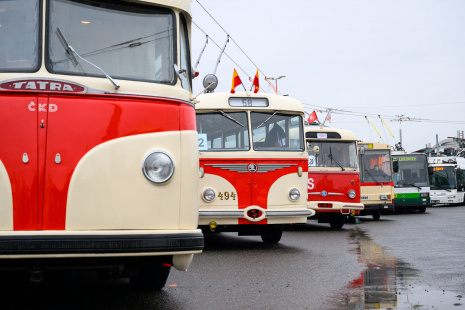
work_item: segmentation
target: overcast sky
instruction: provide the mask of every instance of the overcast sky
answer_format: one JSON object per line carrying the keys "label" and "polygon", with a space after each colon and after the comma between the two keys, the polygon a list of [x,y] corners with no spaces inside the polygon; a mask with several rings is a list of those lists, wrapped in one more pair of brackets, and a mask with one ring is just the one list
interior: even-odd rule
{"label": "overcast sky", "polygon": [[[247,78],[253,78],[258,67],[260,71],[260,86],[264,92],[274,92],[264,80],[265,76],[272,77],[287,76],[277,81],[278,91],[283,95],[287,94],[303,102],[307,113],[316,110],[321,122],[326,118],[326,109],[333,109],[330,126],[352,130],[360,140],[388,143],[392,145],[399,141],[401,128],[403,147],[409,152],[422,148],[428,143],[435,144],[437,133],[440,141],[465,130],[465,0],[307,0],[303,1],[249,0],[222,1],[218,0],[193,0],[192,55],[194,65],[205,43],[205,31],[210,39],[198,67],[200,74],[194,81],[194,93],[201,92],[203,76],[213,73],[220,51],[226,40],[226,31],[231,37],[216,73],[220,83],[215,92],[230,91],[234,67],[249,91],[251,84]],[[422,121],[393,121],[401,115]],[[381,134],[381,139],[373,126],[369,124],[365,116],[370,120]],[[387,127],[383,125],[378,115],[386,122]],[[219,26],[209,15],[213,15]],[[393,138],[387,128],[394,134]]]}

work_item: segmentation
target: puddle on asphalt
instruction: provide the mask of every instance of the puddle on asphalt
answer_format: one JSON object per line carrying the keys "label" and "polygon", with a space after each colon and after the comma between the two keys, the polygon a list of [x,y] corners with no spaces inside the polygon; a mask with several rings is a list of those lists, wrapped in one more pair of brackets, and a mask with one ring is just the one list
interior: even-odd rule
{"label": "puddle on asphalt", "polygon": [[358,256],[358,261],[367,267],[361,274],[333,297],[331,304],[336,309],[364,310],[371,309],[394,309],[398,310],[411,309],[419,310],[432,309],[465,309],[465,302],[460,295],[450,292],[422,287],[415,284],[419,272],[394,256],[389,249],[381,246],[372,241],[366,232],[359,228],[351,230],[350,236],[352,243],[356,246],[355,250]]}

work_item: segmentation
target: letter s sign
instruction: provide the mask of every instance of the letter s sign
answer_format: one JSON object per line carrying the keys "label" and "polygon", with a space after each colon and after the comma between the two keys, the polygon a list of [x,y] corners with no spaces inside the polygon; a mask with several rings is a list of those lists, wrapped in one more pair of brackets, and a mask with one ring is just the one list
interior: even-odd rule
{"label": "letter s sign", "polygon": [[310,190],[314,189],[314,184],[313,182],[315,181],[311,178],[309,178],[308,181],[308,189]]}

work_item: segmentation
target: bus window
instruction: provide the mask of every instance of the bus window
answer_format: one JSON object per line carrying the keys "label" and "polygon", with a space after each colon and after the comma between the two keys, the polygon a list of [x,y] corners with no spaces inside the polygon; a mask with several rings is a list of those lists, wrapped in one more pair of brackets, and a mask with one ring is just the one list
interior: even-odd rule
{"label": "bus window", "polygon": [[266,151],[270,150],[279,151],[303,151],[304,149],[303,135],[300,124],[303,122],[300,116],[273,113],[269,112],[251,112],[252,139],[254,148],[254,150],[261,151]]}
{"label": "bus window", "polygon": [[0,12],[0,71],[4,72],[13,71],[17,72],[22,71],[32,72],[38,69],[40,49],[39,42],[39,32],[41,28],[39,25],[40,2],[36,0],[16,0],[14,1],[1,1]]}
{"label": "bus window", "polygon": [[[62,0],[54,0],[49,2],[51,12],[48,27],[49,34],[46,59],[47,68],[50,72],[73,75],[96,76],[106,76],[94,66],[99,67],[114,78],[170,84],[174,83],[174,16],[172,11],[159,8],[150,8],[132,3],[92,1],[86,1],[85,5],[76,1]],[[181,65],[186,65],[187,51],[188,47],[185,43],[181,49],[183,61]],[[69,49],[58,34],[60,30],[67,42],[86,62]],[[88,61],[96,66],[90,65]]]}
{"label": "bus window", "polygon": [[197,129],[199,134],[205,134],[206,136],[208,149],[204,151],[240,151],[249,150],[249,140],[247,116],[246,112],[223,112],[221,113],[198,113],[196,117],[197,119]]}

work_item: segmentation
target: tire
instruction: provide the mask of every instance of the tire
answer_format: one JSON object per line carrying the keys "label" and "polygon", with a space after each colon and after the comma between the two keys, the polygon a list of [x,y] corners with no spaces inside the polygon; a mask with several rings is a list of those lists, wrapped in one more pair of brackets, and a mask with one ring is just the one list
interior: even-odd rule
{"label": "tire", "polygon": [[266,243],[270,244],[274,244],[279,242],[281,238],[283,233],[284,225],[273,225],[269,224],[271,225],[264,225],[260,231],[260,234],[263,242]]}
{"label": "tire", "polygon": [[345,216],[341,214],[331,219],[330,223],[329,223],[331,228],[334,229],[340,229],[344,226],[346,219],[346,217]]}
{"label": "tire", "polygon": [[420,213],[424,213],[426,210],[426,206],[421,206],[423,207],[419,207],[418,212]]}
{"label": "tire", "polygon": [[169,275],[170,270],[170,266],[164,266],[162,262],[163,261],[156,257],[140,257],[135,259],[129,268],[129,280],[131,285],[135,288],[141,290],[150,290],[157,291],[162,289],[165,285]]}
{"label": "tire", "polygon": [[377,212],[372,215],[374,220],[379,220],[381,215],[381,212]]}

